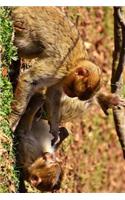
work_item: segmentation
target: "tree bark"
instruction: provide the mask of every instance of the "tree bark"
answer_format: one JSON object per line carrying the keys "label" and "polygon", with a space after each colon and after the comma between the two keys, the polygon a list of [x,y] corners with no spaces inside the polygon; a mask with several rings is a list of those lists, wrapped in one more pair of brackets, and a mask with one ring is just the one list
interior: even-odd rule
{"label": "tree bark", "polygon": [[[123,71],[125,63],[125,20],[124,18],[125,8],[119,7],[114,7],[114,50],[113,55],[112,72],[111,85],[111,89],[112,93],[116,93],[118,95],[122,97],[123,81]],[[123,106],[122,105],[118,107],[114,107],[113,110],[114,121],[117,133],[120,143],[122,147],[124,159],[125,157],[125,110]]]}

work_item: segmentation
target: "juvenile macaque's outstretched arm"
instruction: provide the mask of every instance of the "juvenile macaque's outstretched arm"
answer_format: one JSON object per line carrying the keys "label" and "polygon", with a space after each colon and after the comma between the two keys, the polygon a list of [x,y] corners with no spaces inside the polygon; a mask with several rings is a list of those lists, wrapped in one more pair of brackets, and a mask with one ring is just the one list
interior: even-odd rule
{"label": "juvenile macaque's outstretched arm", "polygon": [[111,108],[121,106],[121,105],[125,107],[125,99],[124,99],[120,97],[116,94],[110,93],[106,92],[108,93],[102,92],[98,92],[97,96],[96,94],[96,99],[99,104],[101,107],[101,108],[106,115],[108,115],[108,109]]}
{"label": "juvenile macaque's outstretched arm", "polygon": [[46,95],[46,105],[48,116],[48,118],[50,126],[50,131],[54,137],[53,143],[57,142],[58,144],[59,140],[59,128],[60,112],[60,108],[61,110],[60,106],[62,94],[62,89],[56,85],[51,87],[50,86],[47,90]]}

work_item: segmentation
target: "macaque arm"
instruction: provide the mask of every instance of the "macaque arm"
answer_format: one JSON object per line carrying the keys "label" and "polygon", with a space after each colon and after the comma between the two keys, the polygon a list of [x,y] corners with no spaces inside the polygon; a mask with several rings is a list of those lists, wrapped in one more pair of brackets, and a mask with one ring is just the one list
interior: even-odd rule
{"label": "macaque arm", "polygon": [[23,114],[30,99],[31,95],[32,87],[31,83],[31,79],[28,73],[25,73],[19,77],[19,79],[14,96],[14,99],[12,103],[12,111],[9,117],[9,120],[10,126],[13,132],[14,131],[15,131],[17,125],[20,119]]}
{"label": "macaque arm", "polygon": [[41,109],[43,110],[43,107],[42,109],[45,100],[43,95],[39,93],[35,93],[35,94],[31,99],[28,105],[27,111],[25,112],[26,114],[27,119],[28,117],[27,122],[27,130],[29,131],[31,130],[33,121],[38,110]]}
{"label": "macaque arm", "polygon": [[60,122],[63,122],[64,123],[80,117],[83,118],[84,114],[89,106],[91,105],[91,101],[92,101],[91,99],[86,101],[82,101],[77,98],[71,98],[66,95],[63,95],[63,98],[61,100],[60,118]]}
{"label": "macaque arm", "polygon": [[107,116],[108,114],[108,109],[111,108],[118,106],[122,106],[121,105],[125,107],[125,100],[118,96],[118,95],[111,93],[106,93],[100,92],[96,95],[96,99],[99,104],[101,107],[103,111]]}
{"label": "macaque arm", "polygon": [[66,128],[65,127],[61,127],[60,129],[59,127],[59,142],[55,144],[53,142],[55,141],[52,141],[52,147],[53,145],[56,150],[68,136],[69,134]]}
{"label": "macaque arm", "polygon": [[58,138],[59,134],[59,127],[60,111],[60,105],[62,93],[62,91],[60,87],[56,85],[53,86],[48,88],[47,91],[46,96],[47,94],[46,103],[47,106],[46,106],[48,114],[48,117],[50,125],[50,131],[54,137],[54,144],[57,140],[58,142],[59,136]]}

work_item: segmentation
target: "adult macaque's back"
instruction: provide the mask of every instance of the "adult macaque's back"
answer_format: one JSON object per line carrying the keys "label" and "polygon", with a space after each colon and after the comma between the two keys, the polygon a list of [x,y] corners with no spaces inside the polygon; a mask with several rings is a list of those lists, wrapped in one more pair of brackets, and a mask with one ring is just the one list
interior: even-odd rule
{"label": "adult macaque's back", "polygon": [[[55,64],[55,69],[57,66],[57,69],[67,54],[69,50],[69,49],[73,48],[75,44],[78,40],[79,36],[77,29],[59,9],[55,7],[19,7],[15,9],[14,9],[12,13],[12,17],[14,21],[15,33],[15,43],[18,48],[19,52],[22,57],[38,57],[38,53],[40,53],[40,57],[44,56],[51,57],[51,56],[55,58],[53,61],[56,65]],[[83,46],[82,45],[82,56],[85,52],[85,50]]]}

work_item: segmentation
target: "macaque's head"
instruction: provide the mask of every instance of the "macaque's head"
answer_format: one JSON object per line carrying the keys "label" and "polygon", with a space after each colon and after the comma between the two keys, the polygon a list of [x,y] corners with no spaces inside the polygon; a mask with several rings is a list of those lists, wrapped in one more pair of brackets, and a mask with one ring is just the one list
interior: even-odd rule
{"label": "macaque's head", "polygon": [[100,86],[101,73],[100,68],[91,62],[86,60],[82,62],[82,65],[76,68],[65,78],[64,82],[64,86],[63,88],[65,93],[70,97],[77,97],[81,100],[87,100],[93,96],[94,96],[97,91],[99,90]]}
{"label": "macaque's head", "polygon": [[59,162],[55,160],[55,158],[52,153],[46,153],[41,157],[39,158],[29,167],[28,172],[28,176],[27,180],[29,181],[31,185],[36,187],[38,189],[42,191],[50,191],[55,189],[59,189],[60,187],[61,182],[63,173]]}
{"label": "macaque's head", "polygon": [[44,47],[43,46],[40,41],[36,31],[33,29],[35,29],[37,25],[34,24],[36,21],[34,17],[34,13],[32,7],[30,10],[29,7],[17,7],[13,9],[11,15],[13,21],[14,33],[14,43],[18,50],[19,55],[25,58],[34,58],[40,54],[43,50]]}

